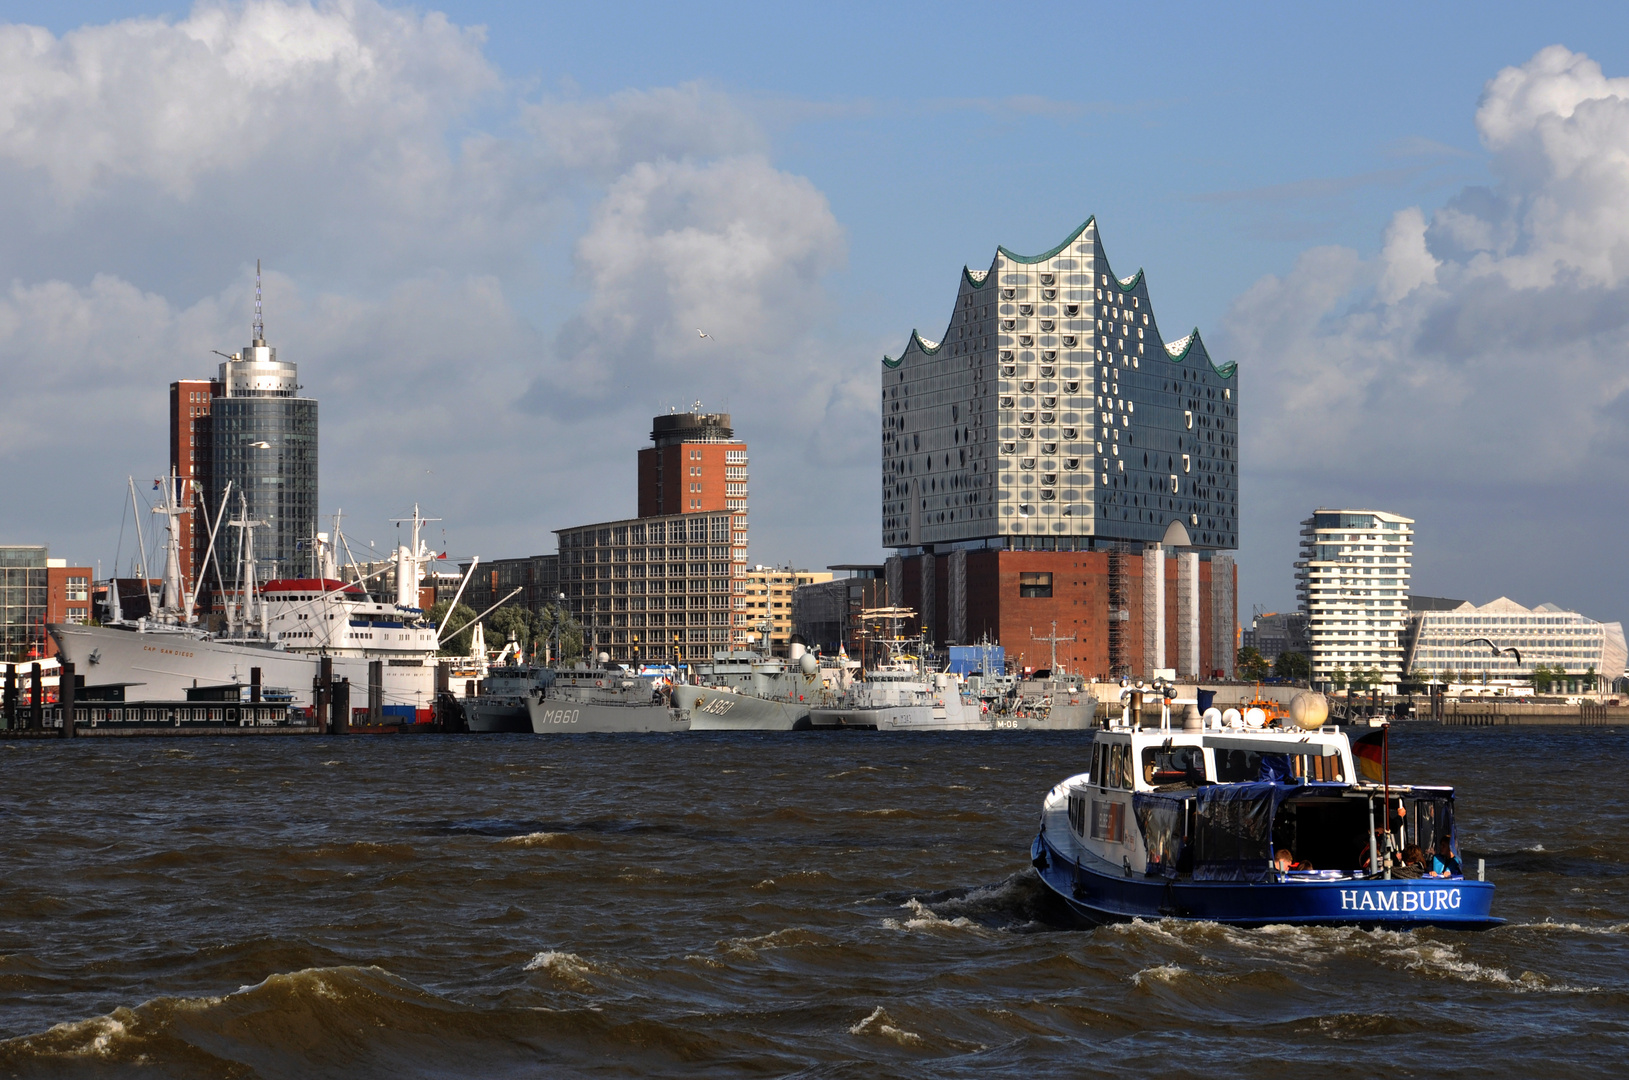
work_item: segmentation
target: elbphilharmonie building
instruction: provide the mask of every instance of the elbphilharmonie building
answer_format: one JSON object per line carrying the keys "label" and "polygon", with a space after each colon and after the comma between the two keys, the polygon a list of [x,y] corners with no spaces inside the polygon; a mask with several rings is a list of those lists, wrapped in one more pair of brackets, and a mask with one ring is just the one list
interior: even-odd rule
{"label": "elbphilharmonie building", "polygon": [[[1005,633],[1044,612],[1019,600],[1052,599],[1047,618],[1080,630],[1070,648],[1079,667],[1122,672],[1174,668],[1187,675],[1232,669],[1235,571],[1227,552],[1238,544],[1238,380],[1235,364],[1214,364],[1197,329],[1167,340],[1160,331],[1143,271],[1122,277],[1111,268],[1095,219],[1089,219],[1055,247],[1031,256],[999,246],[987,270],[962,269],[947,328],[934,341],[913,330],[904,351],[881,362],[882,542],[898,552],[888,571],[900,581],[896,599],[914,601],[930,639],[955,643]],[[996,567],[1018,553],[1053,553],[1057,568],[1016,571],[1028,584]]]}

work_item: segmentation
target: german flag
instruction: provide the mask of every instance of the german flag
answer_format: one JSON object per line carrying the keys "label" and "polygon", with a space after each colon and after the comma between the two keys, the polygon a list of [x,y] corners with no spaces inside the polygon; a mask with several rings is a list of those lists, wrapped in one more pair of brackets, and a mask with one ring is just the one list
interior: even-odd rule
{"label": "german flag", "polygon": [[1364,778],[1372,782],[1379,783],[1384,782],[1384,753],[1387,728],[1382,727],[1351,741],[1351,747],[1357,768]]}

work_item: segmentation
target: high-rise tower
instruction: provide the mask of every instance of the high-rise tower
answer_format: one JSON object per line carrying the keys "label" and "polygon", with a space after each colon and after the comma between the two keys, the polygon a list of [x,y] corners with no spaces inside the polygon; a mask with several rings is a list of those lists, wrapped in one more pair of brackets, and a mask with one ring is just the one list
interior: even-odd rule
{"label": "high-rise tower", "polygon": [[962,269],[950,322],[938,342],[914,332],[899,357],[883,357],[881,376],[882,541],[898,552],[888,565],[890,601],[918,610],[922,631],[931,643],[968,643],[990,634],[1029,667],[1051,662],[1051,649],[1033,644],[1040,634],[1074,638],[1057,656],[1074,671],[1119,675],[1174,669],[1179,675],[1211,677],[1231,670],[1236,643],[1235,569],[1230,555],[1238,540],[1238,379],[1234,364],[1214,365],[1197,330],[1169,342],[1159,332],[1142,271],[1121,279],[1111,269],[1093,218],[1056,246],[1029,257],[999,246],[988,270]]}
{"label": "high-rise tower", "polygon": [[1299,609],[1307,615],[1312,679],[1316,683],[1374,679],[1379,685],[1394,686],[1402,679],[1408,613],[1408,592],[1412,566],[1413,520],[1391,513],[1361,509],[1320,508],[1302,523],[1300,557],[1295,563]]}
{"label": "high-rise tower", "polygon": [[184,590],[190,593],[196,589],[198,580],[206,576],[207,539],[209,532],[205,511],[212,522],[218,509],[211,495],[213,468],[212,402],[220,393],[221,385],[216,379],[187,379],[170,383],[170,462],[173,474],[178,480],[189,482],[177,485],[186,491],[192,512],[178,517],[180,566]]}
{"label": "high-rise tower", "polygon": [[[211,403],[212,475],[207,499],[213,510],[230,482],[229,513],[236,517],[243,496],[247,520],[266,523],[254,540],[259,579],[306,575],[310,568],[309,544],[317,529],[318,489],[318,402],[300,395],[296,364],[278,360],[276,349],[267,345],[261,309],[260,268],[257,260],[255,313],[252,342],[220,364],[217,395]],[[230,560],[222,560],[222,572],[230,576]]]}

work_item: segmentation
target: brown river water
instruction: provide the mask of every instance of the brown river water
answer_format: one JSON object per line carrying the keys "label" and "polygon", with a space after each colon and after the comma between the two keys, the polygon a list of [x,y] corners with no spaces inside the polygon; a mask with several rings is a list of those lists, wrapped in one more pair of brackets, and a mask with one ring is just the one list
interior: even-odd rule
{"label": "brown river water", "polygon": [[1457,785],[1461,841],[1469,866],[1484,857],[1505,927],[1479,934],[1276,928],[1246,930],[1165,921],[1073,930],[1028,867],[1028,850],[1043,793],[1083,765],[1086,738],[1070,733],[138,739],[0,743],[0,1076],[331,1077],[704,1076],[708,1077],[1263,1076],[1621,1076],[1629,1071],[1629,752],[1614,729],[1442,729],[1398,728],[1391,753],[1394,779]]}

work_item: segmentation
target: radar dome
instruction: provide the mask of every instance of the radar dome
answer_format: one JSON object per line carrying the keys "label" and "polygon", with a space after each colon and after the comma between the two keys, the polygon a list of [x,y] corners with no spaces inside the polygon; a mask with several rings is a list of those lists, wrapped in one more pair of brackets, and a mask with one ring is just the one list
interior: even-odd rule
{"label": "radar dome", "polygon": [[817,658],[813,653],[805,652],[798,659],[798,666],[800,671],[806,675],[814,675],[818,669],[819,663]]}
{"label": "radar dome", "polygon": [[598,654],[598,660],[601,664],[605,664],[609,662],[610,658],[609,654],[603,651]]}
{"label": "radar dome", "polygon": [[1242,725],[1242,714],[1235,708],[1230,707],[1222,713],[1223,722],[1227,727],[1236,729]]}
{"label": "radar dome", "polygon": [[1245,727],[1252,729],[1262,728],[1266,722],[1266,714],[1260,707],[1251,707],[1245,710],[1243,717]]}
{"label": "radar dome", "polygon": [[1223,713],[1218,709],[1211,707],[1204,712],[1202,716],[1203,725],[1207,728],[1214,728],[1223,725]]}
{"label": "radar dome", "polygon": [[1329,714],[1328,700],[1321,694],[1309,691],[1300,691],[1291,699],[1288,708],[1290,718],[1301,729],[1311,731],[1317,730],[1327,721]]}

